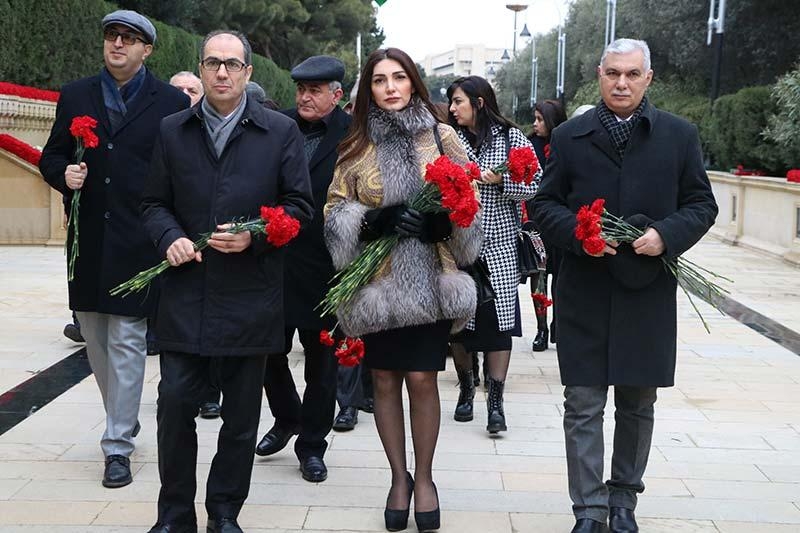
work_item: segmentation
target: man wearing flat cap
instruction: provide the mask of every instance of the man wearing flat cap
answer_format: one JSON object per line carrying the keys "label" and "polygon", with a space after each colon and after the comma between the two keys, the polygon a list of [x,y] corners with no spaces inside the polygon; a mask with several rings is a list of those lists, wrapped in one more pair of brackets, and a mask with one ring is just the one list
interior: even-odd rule
{"label": "man wearing flat cap", "polygon": [[[102,19],[104,69],[97,75],[72,82],[62,87],[54,124],[39,165],[45,180],[69,200],[76,191],[81,191],[78,244],[70,239],[68,246],[80,246],[73,279],[69,283],[69,304],[79,318],[90,364],[101,394],[106,414],[106,423],[101,445],[105,457],[104,486],[111,488],[124,486],[132,481],[129,458],[134,449],[134,438],[140,429],[138,417],[145,368],[147,319],[154,305],[157,291],[125,299],[109,295],[109,290],[159,261],[155,247],[144,231],[139,214],[139,205],[159,124],[162,118],[189,106],[189,98],[173,87],[156,79],[144,66],[156,40],[156,30],[148,19],[134,11],[117,10]],[[98,147],[87,149],[79,165],[74,161],[75,141],[69,130],[74,117],[89,115],[97,120]]]}
{"label": "man wearing flat cap", "polygon": [[[336,397],[337,366],[332,347],[320,344],[320,330],[333,327],[331,317],[321,318],[317,307],[325,295],[335,271],[323,237],[323,208],[338,156],[337,146],[348,130],[352,118],[339,108],[338,103],[343,95],[342,82],[345,72],[343,63],[331,56],[313,56],[300,63],[290,73],[296,84],[296,108],[284,112],[296,121],[304,138],[304,149],[308,160],[315,207],[314,219],[286,249],[284,274],[285,344],[283,352],[268,356],[264,382],[265,393],[276,422],[256,447],[256,455],[271,455],[283,449],[294,434],[300,433],[295,443],[295,452],[299,460],[302,478],[310,482],[323,482],[328,476],[323,457],[327,447],[326,438],[332,427]],[[295,330],[306,353],[304,375],[306,385],[302,404],[289,370],[287,356],[291,349]]]}

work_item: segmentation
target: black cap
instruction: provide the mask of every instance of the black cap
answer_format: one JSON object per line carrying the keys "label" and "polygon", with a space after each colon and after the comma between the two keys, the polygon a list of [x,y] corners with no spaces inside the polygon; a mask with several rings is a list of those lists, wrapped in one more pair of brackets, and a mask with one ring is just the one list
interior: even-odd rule
{"label": "black cap", "polygon": [[339,59],[329,56],[321,55],[310,57],[294,67],[291,71],[291,76],[294,81],[335,81],[342,82],[345,74],[345,66]]}
{"label": "black cap", "polygon": [[104,29],[108,26],[114,24],[120,24],[128,27],[142,34],[145,40],[149,44],[154,44],[156,37],[156,30],[153,24],[147,18],[135,11],[127,10],[117,10],[105,16],[102,20],[102,26]]}

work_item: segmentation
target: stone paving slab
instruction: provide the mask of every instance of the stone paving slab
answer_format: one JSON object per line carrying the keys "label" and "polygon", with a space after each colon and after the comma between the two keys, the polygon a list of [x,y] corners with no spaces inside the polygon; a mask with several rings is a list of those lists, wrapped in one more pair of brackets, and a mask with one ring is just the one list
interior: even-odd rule
{"label": "stone paving slab", "polygon": [[[800,530],[800,357],[702,302],[697,304],[713,331],[707,335],[684,295],[679,296],[677,387],[659,390],[653,448],[638,512],[642,532],[788,533]],[[505,401],[510,431],[499,439],[486,437],[485,390],[478,389],[475,422],[464,424],[451,420],[458,393],[452,365],[440,377],[443,417],[434,473],[441,492],[443,532],[490,533],[568,532],[573,524],[567,492],[561,415],[563,399],[554,347],[542,353],[530,353],[534,319],[524,288],[521,292],[525,338],[516,339]],[[155,520],[158,479],[155,416],[158,358],[149,357],[140,418],[143,426],[132,461],[135,483],[112,491],[100,486],[103,459],[97,443],[105,420],[97,389],[91,375],[0,437],[0,533],[144,532]],[[316,486],[301,480],[291,445],[275,456],[256,459],[250,496],[239,520],[249,533],[383,532],[382,511],[390,475],[371,415],[361,413],[355,431],[329,436],[329,480]],[[60,335],[68,317],[63,250],[38,247],[0,247],[0,309],[5,311],[0,326],[0,394],[80,348]],[[691,251],[688,257],[735,280],[730,289],[734,299],[796,331],[800,331],[800,270],[775,259],[707,238]],[[204,486],[221,422],[199,420],[197,514],[204,527]],[[293,374],[302,390],[303,359],[298,345],[290,356]],[[609,450],[613,439],[613,418],[608,411],[605,438]],[[265,404],[262,414],[261,433],[274,422]],[[413,464],[413,448],[408,440],[408,461]]]}

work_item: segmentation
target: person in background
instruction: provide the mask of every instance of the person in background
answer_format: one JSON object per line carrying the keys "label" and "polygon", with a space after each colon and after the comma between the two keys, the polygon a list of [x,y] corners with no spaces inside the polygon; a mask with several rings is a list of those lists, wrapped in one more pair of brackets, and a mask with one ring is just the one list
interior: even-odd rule
{"label": "person in background", "polygon": [[344,432],[353,430],[358,422],[358,410],[370,413],[374,413],[374,396],[370,372],[361,365],[353,367],[339,366],[337,380],[337,400],[340,410],[335,419],[332,427],[333,431]]}
{"label": "person in background", "polygon": [[[432,531],[440,527],[439,497],[431,473],[440,424],[438,372],[444,369],[450,329],[460,328],[474,312],[477,298],[474,280],[457,266],[470,266],[478,256],[482,237],[478,216],[467,229],[453,225],[445,212],[423,214],[407,206],[424,185],[424,167],[444,154],[457,164],[467,164],[467,156],[452,128],[437,121],[435,107],[412,59],[400,49],[388,48],[371,52],[361,73],[350,132],[340,145],[340,154],[325,206],[325,238],[335,267],[340,270],[357,257],[367,242],[390,235],[399,237],[388,259],[368,284],[358,291],[350,304],[337,311],[340,327],[347,336],[362,336],[365,348],[364,364],[372,370],[375,422],[391,469],[392,481],[384,513],[385,528],[395,532],[406,528],[413,494],[417,530]],[[408,390],[416,482],[408,471],[402,391],[404,382]]]}
{"label": "person in background", "polygon": [[[673,260],[694,245],[712,226],[718,210],[704,166],[696,127],[683,119],[654,108],[645,95],[653,76],[647,42],[621,38],[607,45],[596,70],[602,99],[597,107],[553,130],[551,148],[542,186],[534,201],[533,220],[553,245],[562,248],[563,256],[558,285],[558,360],[564,392],[564,424],[569,492],[576,521],[572,533],[630,533],[639,531],[634,514],[651,448],[657,387],[673,387],[676,363],[676,278],[663,266],[662,259]],[[643,235],[630,244],[608,243],[600,253],[588,254],[574,235],[578,209],[602,198],[608,211],[645,230]],[[604,415],[609,385],[614,387],[615,422],[610,479],[604,482]]]}
{"label": "person in background", "polygon": [[[102,18],[104,65],[99,74],[67,84],[62,89],[51,134],[43,150],[39,167],[46,182],[70,200],[76,191],[81,191],[78,244],[70,238],[68,246],[79,246],[73,281],[68,282],[70,308],[76,312],[86,344],[88,359],[101,394],[106,417],[101,447],[106,460],[102,483],[107,488],[122,487],[132,482],[130,459],[135,447],[134,439],[140,430],[138,418],[145,370],[147,320],[158,296],[155,288],[146,295],[124,298],[108,294],[111,289],[159,261],[152,241],[145,235],[138,208],[153,150],[157,128],[162,118],[186,108],[190,100],[176,89],[157,79],[145,66],[146,59],[152,54],[156,38],[155,26],[145,17],[135,11],[117,10]],[[88,115],[97,121],[98,146],[86,150],[79,165],[74,160],[76,144],[70,130],[72,119]]]}
{"label": "person in background", "polygon": [[254,100],[262,105],[266,108],[272,110],[278,110],[279,108],[278,104],[273,100],[269,98],[266,92],[261,85],[253,81],[248,81],[246,88],[247,97]]}
{"label": "person in background", "polygon": [[[537,333],[532,343],[532,351],[539,352],[548,349],[548,341],[556,342],[556,288],[558,272],[558,268],[561,258],[558,248],[548,245],[546,236],[542,235],[547,257],[546,272],[531,276],[530,285],[532,296],[537,290],[537,286],[542,283],[545,297],[548,293],[547,275],[552,275],[552,282],[551,299],[553,303],[553,320],[549,329],[547,325],[547,308],[540,309],[534,300],[535,313],[537,322]],[[558,100],[545,100],[535,105],[533,131],[529,138],[544,169],[545,168],[550,149],[549,144],[552,131],[559,125],[567,120],[566,113]],[[530,218],[533,205],[532,200],[528,200],[525,204],[526,218]],[[539,279],[541,275],[545,276],[544,280]]]}
{"label": "person in background", "polygon": [[200,78],[191,72],[186,71],[182,71],[173,75],[170,79],[169,84],[179,89],[190,98],[190,105],[193,106],[199,102],[204,93],[203,87]]}
{"label": "person in background", "polygon": [[[332,56],[312,56],[294,67],[290,74],[296,85],[295,108],[284,113],[296,122],[303,136],[303,148],[307,159],[315,206],[314,216],[311,222],[286,249],[284,274],[285,342],[281,350],[268,356],[263,382],[265,391],[275,422],[255,449],[256,455],[272,455],[285,447],[292,435],[299,433],[294,446],[303,480],[316,483],[326,481],[328,473],[324,460],[327,443],[326,438],[332,427],[336,403],[337,361],[334,355],[335,347],[320,343],[320,331],[332,329],[336,321],[331,317],[321,317],[318,307],[328,291],[329,283],[335,272],[323,235],[323,208],[338,156],[337,146],[347,132],[352,118],[339,108],[338,103],[343,94],[341,84],[345,74],[344,64]],[[296,330],[303,348],[305,390],[301,401],[289,368],[288,357]]]}
{"label": "person in background", "polygon": [[495,174],[492,170],[506,161],[511,148],[530,147],[530,142],[516,126],[500,114],[494,91],[488,81],[478,76],[457,78],[446,90],[449,101],[449,122],[455,129],[470,159],[478,164],[482,173],[478,184],[483,213],[484,239],[479,257],[487,265],[495,298],[478,306],[475,316],[461,333],[453,336],[451,344],[453,358],[459,379],[460,393],[454,416],[455,420],[465,422],[473,419],[473,402],[475,390],[471,352],[484,351],[484,367],[487,371],[487,431],[492,434],[507,430],[503,401],[505,382],[509,367],[513,336],[522,336],[518,291],[520,276],[517,261],[517,236],[521,226],[521,201],[531,199],[536,192],[541,174],[540,168],[530,184],[514,182],[509,173]]}
{"label": "person in background", "polygon": [[[261,206],[279,206],[302,224],[309,222],[313,212],[311,190],[301,134],[293,121],[246,98],[245,86],[252,73],[252,50],[245,36],[229,29],[208,33],[201,46],[199,67],[205,95],[196,106],[162,120],[140,214],[148,237],[171,266],[163,275],[156,325],[161,350],[157,410],[158,463],[161,485],[158,501],[158,518],[150,533],[197,532],[197,518],[195,508],[197,457],[196,413],[199,402],[208,389],[212,365],[224,398],[221,414],[222,422],[205,489],[208,533],[241,533],[237,518],[248,495],[261,410],[261,388],[267,355],[281,349],[284,343],[282,278],[284,250],[249,232],[228,233],[230,220],[258,218]],[[194,240],[212,230],[206,250],[195,250]]]}

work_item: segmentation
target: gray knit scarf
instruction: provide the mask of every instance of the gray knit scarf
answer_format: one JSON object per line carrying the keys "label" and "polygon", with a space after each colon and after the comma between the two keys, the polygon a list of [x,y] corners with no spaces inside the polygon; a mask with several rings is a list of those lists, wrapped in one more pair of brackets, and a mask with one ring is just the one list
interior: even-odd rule
{"label": "gray knit scarf", "polygon": [[246,107],[247,97],[243,92],[241,101],[233,113],[226,118],[222,116],[208,103],[206,98],[203,98],[201,105],[206,126],[206,131],[214,145],[217,156],[220,157],[226,145],[231,134],[241,118]]}

